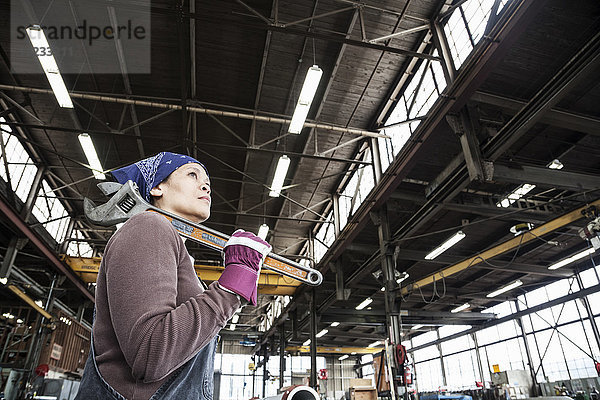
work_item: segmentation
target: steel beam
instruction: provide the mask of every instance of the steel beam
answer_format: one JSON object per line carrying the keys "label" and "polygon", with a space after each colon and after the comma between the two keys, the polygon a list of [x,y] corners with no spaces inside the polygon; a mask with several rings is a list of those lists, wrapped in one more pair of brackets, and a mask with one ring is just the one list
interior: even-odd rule
{"label": "steel beam", "polygon": [[7,218],[24,236],[28,238],[31,242],[48,260],[59,272],[63,273],[86,298],[94,303],[94,295],[89,291],[85,285],[74,272],[67,267],[49,247],[46,243],[39,238],[35,232],[31,230],[29,226],[25,223],[12,207],[10,207],[0,196],[0,210]]}
{"label": "steel beam", "polygon": [[531,184],[542,186],[574,191],[578,192],[592,190],[600,188],[600,177],[595,175],[571,172],[560,170],[540,167],[520,165],[516,166],[507,166],[496,163],[490,164],[488,171],[492,172],[487,178],[491,180],[516,183],[521,184],[525,182]]}
{"label": "steel beam", "polygon": [[514,249],[533,240],[537,240],[537,236],[542,236],[546,234],[568,225],[582,218],[582,211],[592,205],[600,206],[600,199],[593,202],[568,213],[534,229],[529,232],[525,232],[521,236],[513,238],[499,245],[482,252],[476,256],[469,258],[458,263],[443,269],[436,273],[421,279],[402,289],[402,295],[408,294],[409,289],[426,286],[436,281],[440,281],[446,277],[453,275],[485,260],[489,260]]}
{"label": "steel beam", "polygon": [[[600,136],[600,119],[590,116],[578,114],[572,112],[551,108],[540,118],[539,122],[545,124],[583,133],[596,136]],[[470,98],[475,102],[492,105],[497,107],[509,114],[514,115],[525,106],[527,102],[515,99],[505,97],[486,92],[478,91]]]}
{"label": "steel beam", "polygon": [[600,284],[598,284],[561,297],[526,309],[486,323],[480,326],[473,328],[430,342],[412,348],[408,351],[413,352],[444,341],[452,340],[467,334],[474,333],[480,330],[507,322],[515,319],[521,317],[547,309],[588,295],[600,292]]}

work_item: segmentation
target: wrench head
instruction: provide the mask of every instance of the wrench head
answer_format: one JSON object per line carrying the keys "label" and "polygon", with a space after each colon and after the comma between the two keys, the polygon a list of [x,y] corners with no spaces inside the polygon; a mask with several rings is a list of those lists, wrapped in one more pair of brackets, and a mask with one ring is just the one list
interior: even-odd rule
{"label": "wrench head", "polygon": [[[143,199],[139,193],[137,187],[131,180],[120,186],[116,193],[105,203],[97,206],[88,198],[84,198],[84,210],[86,217],[91,223],[102,226],[111,226],[125,221],[131,217],[153,207]],[[115,189],[112,186],[110,190]]]}

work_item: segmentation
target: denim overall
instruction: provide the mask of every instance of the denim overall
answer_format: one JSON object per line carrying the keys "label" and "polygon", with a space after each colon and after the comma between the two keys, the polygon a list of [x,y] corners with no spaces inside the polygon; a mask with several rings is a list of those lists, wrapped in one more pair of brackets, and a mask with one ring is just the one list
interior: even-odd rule
{"label": "denim overall", "polygon": [[[150,400],[182,399],[213,400],[214,362],[215,353],[218,340],[218,335],[201,349],[199,353],[178,369],[172,375],[152,396]],[[102,378],[95,360],[95,354],[92,336],[92,343],[90,353],[85,366],[82,380],[75,400],[127,400],[113,388]]]}

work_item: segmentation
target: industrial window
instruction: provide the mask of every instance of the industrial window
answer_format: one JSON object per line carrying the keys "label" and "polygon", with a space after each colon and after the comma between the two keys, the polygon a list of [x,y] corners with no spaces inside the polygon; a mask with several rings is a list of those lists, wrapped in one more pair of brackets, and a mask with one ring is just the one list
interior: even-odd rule
{"label": "industrial window", "polygon": [[70,218],[67,211],[52,190],[47,182],[43,179],[41,187],[33,207],[32,213],[37,219],[57,242],[61,242],[64,238]]}
{"label": "industrial window", "polygon": [[[7,158],[8,167],[12,189],[23,202],[25,202],[30,191],[36,174],[38,170],[21,143],[17,137],[7,132],[12,132],[12,128],[5,124],[0,124],[2,132],[2,138],[4,145]],[[8,182],[3,156],[0,151],[0,175],[5,182]],[[0,122],[6,122],[5,117],[0,117]]]}
{"label": "industrial window", "polygon": [[470,54],[474,47],[482,38],[494,3],[493,1],[479,0],[470,0],[455,9],[444,27],[450,50],[456,69],[459,69]]}
{"label": "industrial window", "polygon": [[476,356],[475,352],[471,350],[445,357],[443,358],[447,380],[449,390],[457,390],[472,389],[476,388],[475,382],[480,380]]}
{"label": "industrial window", "polygon": [[[71,241],[68,246],[67,251],[67,255],[75,257],[92,257],[93,253],[93,250],[90,245],[86,242],[75,241]],[[77,230],[73,230],[72,235],[71,233],[71,238],[78,239],[85,239],[85,238],[81,231]]]}
{"label": "industrial window", "polygon": [[332,212],[330,211],[325,220],[320,227],[315,236],[314,245],[314,257],[315,263],[318,263],[323,257],[335,239],[335,235],[334,228],[332,223]]}
{"label": "industrial window", "polygon": [[443,387],[443,378],[440,360],[438,359],[415,364],[415,376],[418,383],[419,391],[436,391]]}

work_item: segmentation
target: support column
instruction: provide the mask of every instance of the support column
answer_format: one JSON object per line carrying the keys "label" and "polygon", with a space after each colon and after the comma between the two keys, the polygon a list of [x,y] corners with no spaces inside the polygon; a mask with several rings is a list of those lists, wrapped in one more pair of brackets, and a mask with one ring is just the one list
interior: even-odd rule
{"label": "support column", "polygon": [[280,360],[279,377],[280,383],[279,388],[281,389],[284,385],[284,374],[286,365],[285,360],[285,322],[282,322],[280,326],[280,344],[279,352]]}
{"label": "support column", "polygon": [[455,134],[459,137],[469,175],[470,181],[485,181],[483,169],[482,157],[480,147],[470,115],[466,107],[464,107],[459,114],[447,114],[446,120]]}
{"label": "support column", "polygon": [[340,234],[341,228],[340,221],[339,200],[340,195],[338,193],[334,193],[332,196],[333,210],[333,215],[334,229],[335,237],[338,238]]}
{"label": "support column", "polygon": [[[378,226],[379,246],[381,263],[384,279],[385,293],[384,291],[385,303],[386,323],[390,342],[394,346],[401,343],[401,333],[399,315],[399,304],[396,290],[398,286],[395,279],[395,261],[393,255],[393,249],[390,243],[391,236],[387,211],[387,206],[384,204],[380,209],[378,214],[375,219]],[[399,366],[395,362],[395,356],[390,361],[390,369],[391,373],[390,382],[390,390],[393,397],[398,391],[396,384],[398,375],[405,371],[399,371]]]}
{"label": "support column", "polygon": [[268,372],[267,368],[268,356],[268,351],[267,346],[265,343],[263,346],[263,372],[262,393],[262,398],[266,397],[266,382],[268,379]]}
{"label": "support column", "polygon": [[442,27],[439,23],[435,22],[431,24],[431,31],[433,35],[433,40],[436,48],[437,48],[441,61],[442,68],[447,85],[449,87],[454,80],[456,73],[456,71],[449,47],[444,31]]}
{"label": "support column", "polygon": [[440,356],[439,357],[441,366],[441,370],[442,374],[443,384],[446,387],[448,385],[446,376],[445,365],[443,359],[441,344],[439,342],[440,339],[439,330],[436,329],[436,332],[438,340],[437,346],[438,350]]}
{"label": "support column", "polygon": [[[600,348],[600,332],[597,325],[587,296],[584,296],[580,299],[583,303],[587,313],[592,329],[598,348]],[[575,275],[580,289],[584,289],[583,283],[579,274],[579,271]]]}
{"label": "support column", "polygon": [[32,185],[25,203],[21,211],[21,216],[26,223],[28,220],[31,215],[33,207],[41,186],[43,177],[45,176],[46,167],[41,165],[38,169],[33,181]]}
{"label": "support column", "polygon": [[310,312],[310,337],[311,341],[310,346],[311,370],[310,375],[310,381],[309,386],[315,389],[317,384],[316,357],[317,353],[316,332],[317,327],[316,308],[316,290],[314,287],[311,289]]}
{"label": "support column", "polygon": [[393,250],[390,244],[391,235],[389,226],[389,222],[387,214],[387,206],[384,204],[378,212],[377,219],[379,242],[379,248],[381,256],[381,266],[384,278],[385,292],[385,307],[387,328],[390,341],[394,344],[398,344],[401,342],[399,314],[398,316],[399,305],[397,302],[396,290],[397,284],[395,280],[395,263],[393,257]]}
{"label": "support column", "polygon": [[[525,333],[524,326],[521,316],[516,319],[521,331],[521,335],[524,343],[528,364],[533,384],[532,393],[534,397],[539,395],[538,390],[538,383],[536,377],[535,369],[533,363],[529,344]],[[518,301],[514,301],[518,313],[520,309]]]}
{"label": "support column", "polygon": [[479,347],[477,338],[476,333],[472,333],[471,336],[474,343],[477,361],[480,377],[483,386],[482,387],[485,391],[486,387],[485,376],[484,374]]}

